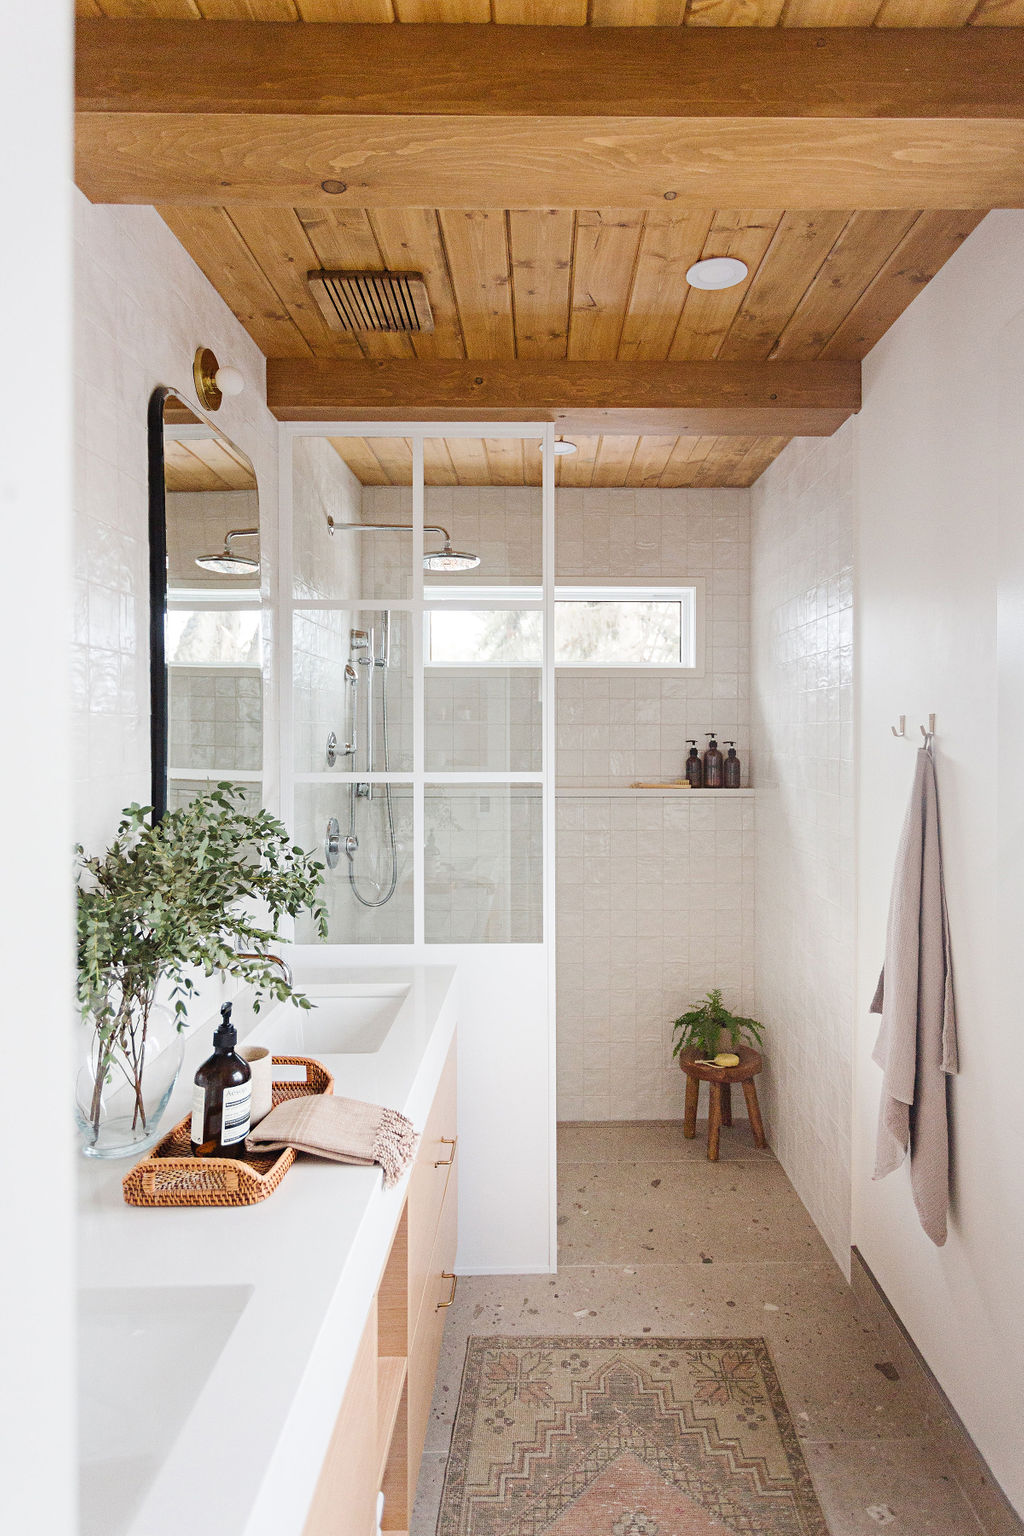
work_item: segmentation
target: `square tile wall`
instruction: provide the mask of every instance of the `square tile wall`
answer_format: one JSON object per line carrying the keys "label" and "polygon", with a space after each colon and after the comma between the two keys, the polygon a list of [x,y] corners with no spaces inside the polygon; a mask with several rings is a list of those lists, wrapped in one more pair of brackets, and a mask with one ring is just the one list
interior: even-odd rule
{"label": "square tile wall", "polygon": [[751,798],[663,796],[576,796],[568,789],[557,797],[557,1059],[559,1119],[576,1120],[682,1118],[685,1080],[672,1057],[672,1021],[711,986],[720,986],[734,1011],[750,1013],[753,999],[754,889],[754,802]]}
{"label": "square tile wall", "polygon": [[764,1099],[772,1146],[842,1267],[849,1263],[851,1120],[855,910],[854,875],[853,573],[854,483],[853,435],[849,425],[830,439],[796,439],[754,486],[752,519],[754,731],[753,766],[757,784],[756,904],[757,1009],[766,1027]]}
{"label": "square tile wall", "polygon": [[210,345],[222,361],[239,367],[246,381],[242,395],[225,401],[216,423],[250,458],[258,475],[261,525],[269,561],[277,531],[277,425],[265,407],[265,358],[153,209],[91,205],[77,190],[73,192],[75,231],[75,484],[74,488],[75,572],[72,667],[72,751],[76,776],[74,830],[90,853],[106,846],[125,804],[149,801],[148,514],[147,412],[150,395],[158,385],[172,386],[193,401],[192,360],[197,345]]}

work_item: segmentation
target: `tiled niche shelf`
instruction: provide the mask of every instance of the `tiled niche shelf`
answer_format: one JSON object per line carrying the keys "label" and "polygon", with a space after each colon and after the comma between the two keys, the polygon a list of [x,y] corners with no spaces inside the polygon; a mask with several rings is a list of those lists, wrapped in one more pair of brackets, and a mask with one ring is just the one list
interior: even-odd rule
{"label": "tiled niche shelf", "polygon": [[555,791],[556,797],[573,798],[646,798],[729,799],[753,799],[755,792],[752,788],[726,789],[694,789],[674,786],[645,788],[617,785],[604,786],[591,784],[583,785],[558,784]]}

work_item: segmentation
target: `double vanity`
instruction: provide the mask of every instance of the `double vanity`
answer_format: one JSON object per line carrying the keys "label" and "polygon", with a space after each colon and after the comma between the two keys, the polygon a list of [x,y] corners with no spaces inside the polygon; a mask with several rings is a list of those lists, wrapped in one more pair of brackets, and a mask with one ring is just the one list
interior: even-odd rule
{"label": "double vanity", "polygon": [[[421,1133],[414,1166],[392,1190],[383,1190],[381,1171],[299,1158],[277,1191],[262,1204],[240,1209],[142,1209],[125,1206],[120,1185],[128,1163],[91,1161],[81,1167],[79,1399],[83,1536],[177,1536],[182,1528],[241,1536],[371,1536],[377,1529],[377,1491],[384,1491],[383,1530],[408,1531],[447,1304],[453,1295],[456,1240],[456,997],[453,967],[354,968],[324,967],[297,977],[296,985],[316,1006],[308,1012],[283,1003],[256,1018],[240,996],[233,1012],[245,1043],[321,1060],[335,1078],[335,1094],[397,1108]],[[188,1113],[192,1074],[208,1051],[212,1020],[194,1032],[165,1125]]]}

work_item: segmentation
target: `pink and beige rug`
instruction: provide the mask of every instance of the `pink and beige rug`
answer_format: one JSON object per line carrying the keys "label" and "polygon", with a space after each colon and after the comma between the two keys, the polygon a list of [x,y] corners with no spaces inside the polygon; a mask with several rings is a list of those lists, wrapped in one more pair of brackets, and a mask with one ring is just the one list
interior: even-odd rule
{"label": "pink and beige rug", "polygon": [[764,1339],[475,1337],[469,1340],[437,1536],[724,1536],[728,1532],[766,1536],[829,1536]]}

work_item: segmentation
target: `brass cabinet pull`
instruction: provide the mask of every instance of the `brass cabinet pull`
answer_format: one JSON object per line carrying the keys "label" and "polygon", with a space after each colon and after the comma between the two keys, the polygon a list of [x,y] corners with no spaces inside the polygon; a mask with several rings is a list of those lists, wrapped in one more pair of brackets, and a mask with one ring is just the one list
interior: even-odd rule
{"label": "brass cabinet pull", "polygon": [[454,1138],[440,1137],[441,1144],[450,1145],[451,1149],[451,1155],[446,1159],[435,1161],[434,1165],[435,1169],[441,1167],[449,1167],[454,1163],[458,1139],[458,1135]]}
{"label": "brass cabinet pull", "polygon": [[436,1310],[442,1310],[451,1306],[455,1299],[457,1287],[457,1282],[458,1276],[443,1271],[440,1277],[451,1281],[451,1287],[450,1294],[447,1300],[436,1303]]}

